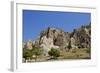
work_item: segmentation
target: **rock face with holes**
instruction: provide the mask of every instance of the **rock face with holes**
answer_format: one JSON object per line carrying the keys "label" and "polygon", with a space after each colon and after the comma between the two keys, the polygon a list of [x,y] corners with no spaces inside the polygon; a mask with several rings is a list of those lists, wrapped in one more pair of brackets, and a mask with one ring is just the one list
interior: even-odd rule
{"label": "rock face with holes", "polygon": [[28,49],[32,49],[32,45],[34,45],[39,48],[42,48],[47,56],[47,52],[52,48],[63,50],[67,50],[68,48],[69,43],[71,43],[71,49],[82,48],[91,48],[91,24],[84,26],[82,26],[79,28],[73,30],[73,32],[65,32],[64,30],[55,28],[51,28],[49,27],[45,30],[44,30],[40,33],[40,37],[36,40],[35,40],[33,44],[31,41],[26,42],[26,46]]}

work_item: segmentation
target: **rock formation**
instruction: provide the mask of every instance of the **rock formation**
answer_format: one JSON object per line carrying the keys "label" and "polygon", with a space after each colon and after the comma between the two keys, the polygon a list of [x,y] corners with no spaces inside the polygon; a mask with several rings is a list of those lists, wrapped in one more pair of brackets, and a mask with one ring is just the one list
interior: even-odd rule
{"label": "rock formation", "polygon": [[79,28],[73,30],[73,32],[66,32],[61,29],[53,28],[48,27],[45,31],[44,29],[40,34],[40,37],[36,40],[35,41],[33,44],[31,41],[28,41],[26,44],[26,48],[31,49],[32,49],[32,45],[34,45],[39,48],[42,48],[43,49],[45,54],[47,55],[48,51],[52,48],[63,50],[69,49],[67,47],[69,42],[71,42],[72,49],[79,48],[91,48],[91,24],[85,26],[83,26]]}

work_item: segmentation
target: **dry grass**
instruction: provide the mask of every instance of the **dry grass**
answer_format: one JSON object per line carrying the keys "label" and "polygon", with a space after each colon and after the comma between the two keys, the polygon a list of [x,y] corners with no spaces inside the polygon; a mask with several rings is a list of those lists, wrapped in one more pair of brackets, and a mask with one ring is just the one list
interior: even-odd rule
{"label": "dry grass", "polygon": [[33,59],[30,61],[29,62],[29,63],[33,62],[37,62],[49,61],[58,60],[62,60],[67,59],[65,60],[70,59],[90,59],[91,57],[90,53],[90,49],[86,48],[82,48],[80,49],[74,49],[67,52],[63,50],[64,51],[60,51],[60,57],[59,57],[56,59],[51,59],[50,56],[41,56],[37,57],[37,60],[35,61],[35,59]]}
{"label": "dry grass", "polygon": [[61,55],[63,59],[89,59],[90,57],[90,52],[87,52],[88,48],[84,48],[80,49],[74,49],[68,52],[64,51],[61,51]]}

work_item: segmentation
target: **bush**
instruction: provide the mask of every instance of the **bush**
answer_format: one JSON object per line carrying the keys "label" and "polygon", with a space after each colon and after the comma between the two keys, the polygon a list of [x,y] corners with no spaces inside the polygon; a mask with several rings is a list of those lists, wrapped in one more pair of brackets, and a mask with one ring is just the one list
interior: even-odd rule
{"label": "bush", "polygon": [[40,56],[43,52],[44,51],[40,48],[36,48],[35,46],[32,47],[34,48],[30,50],[30,49],[23,48],[23,57],[25,60],[26,63],[26,60],[33,59],[33,55],[35,55],[35,61],[36,61],[38,56]]}
{"label": "bush", "polygon": [[51,49],[48,53],[52,58],[57,59],[57,57],[61,56],[60,55],[60,51],[56,49],[52,48]]}
{"label": "bush", "polygon": [[26,63],[26,60],[31,59],[33,55],[32,51],[28,49],[25,49],[24,47],[23,52],[23,57],[25,60]]}
{"label": "bush", "polygon": [[89,47],[86,51],[86,53],[90,53],[91,51],[91,49]]}
{"label": "bush", "polygon": [[68,44],[67,48],[70,49],[72,48],[71,44],[71,40]]}
{"label": "bush", "polygon": [[37,56],[35,57],[35,61],[36,61],[38,56],[42,55],[43,51],[41,48],[36,48],[36,47],[32,49],[32,51],[33,55]]}

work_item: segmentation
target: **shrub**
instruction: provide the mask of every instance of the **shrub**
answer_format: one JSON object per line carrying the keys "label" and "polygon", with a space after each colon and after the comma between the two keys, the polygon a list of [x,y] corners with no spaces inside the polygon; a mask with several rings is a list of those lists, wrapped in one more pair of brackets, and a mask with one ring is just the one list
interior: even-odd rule
{"label": "shrub", "polygon": [[68,44],[67,48],[70,49],[72,48],[71,44],[71,40]]}
{"label": "shrub", "polygon": [[23,51],[23,57],[25,60],[26,63],[26,60],[31,59],[33,54],[31,50],[27,49],[24,48]]}
{"label": "shrub", "polygon": [[36,61],[38,56],[42,55],[43,51],[41,48],[36,48],[36,47],[32,49],[33,56],[34,54],[35,56],[35,61]]}
{"label": "shrub", "polygon": [[91,51],[91,49],[89,47],[86,51],[86,53],[90,53]]}
{"label": "shrub", "polygon": [[52,48],[51,49],[48,53],[52,58],[57,59],[57,57],[61,56],[60,55],[60,51],[56,49]]}

